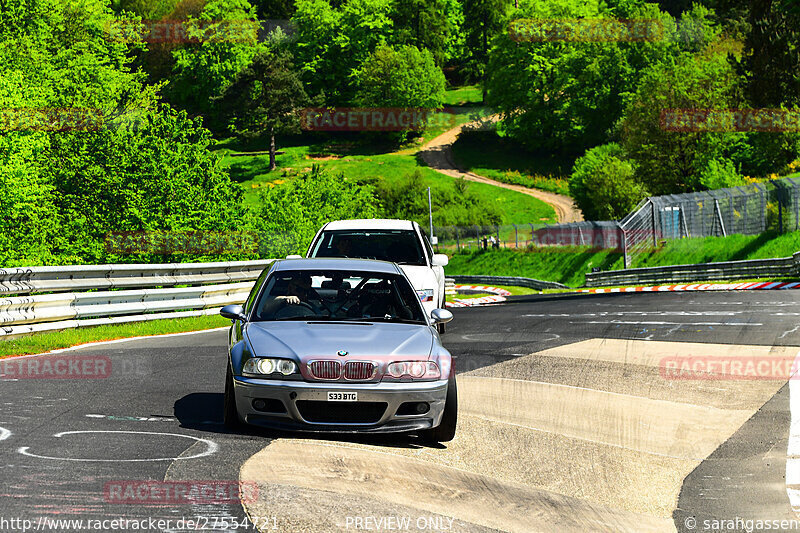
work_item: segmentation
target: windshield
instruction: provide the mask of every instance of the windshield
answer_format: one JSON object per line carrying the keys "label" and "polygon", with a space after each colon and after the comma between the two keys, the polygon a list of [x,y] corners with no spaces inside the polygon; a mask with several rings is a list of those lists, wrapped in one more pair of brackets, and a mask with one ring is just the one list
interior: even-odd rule
{"label": "windshield", "polygon": [[404,277],[394,274],[372,273],[344,271],[319,271],[299,270],[276,272],[270,277],[255,306],[252,321],[304,320],[371,321],[401,322],[427,324],[415,292]]}
{"label": "windshield", "polygon": [[408,265],[426,266],[427,262],[417,234],[412,230],[339,230],[335,231],[324,231],[316,243],[309,257],[343,257],[374,259],[383,260]]}

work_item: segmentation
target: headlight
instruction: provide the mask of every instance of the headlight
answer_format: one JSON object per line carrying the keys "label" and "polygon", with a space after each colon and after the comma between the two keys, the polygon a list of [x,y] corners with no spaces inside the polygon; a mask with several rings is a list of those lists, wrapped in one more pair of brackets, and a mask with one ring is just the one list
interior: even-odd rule
{"label": "headlight", "polygon": [[416,292],[420,300],[420,302],[424,302],[433,301],[434,293],[434,289],[425,289],[423,290],[417,290]]}
{"label": "headlight", "polygon": [[262,358],[250,358],[245,363],[243,367],[243,373],[258,375],[269,375],[278,372],[285,376],[291,375],[297,371],[297,367],[294,362],[286,359]]}
{"label": "headlight", "polygon": [[387,374],[393,378],[399,379],[404,376],[409,376],[418,379],[438,379],[440,376],[440,371],[437,363],[430,361],[401,361],[390,363],[387,367]]}

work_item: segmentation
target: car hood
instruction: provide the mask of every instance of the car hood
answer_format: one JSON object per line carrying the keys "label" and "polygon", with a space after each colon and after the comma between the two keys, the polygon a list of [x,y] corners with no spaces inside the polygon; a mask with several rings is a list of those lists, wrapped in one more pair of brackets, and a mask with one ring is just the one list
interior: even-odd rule
{"label": "car hood", "polygon": [[426,266],[403,265],[399,265],[411,283],[415,290],[434,289],[438,286],[435,274],[431,268]]}
{"label": "car hood", "polygon": [[347,323],[325,322],[280,321],[278,322],[253,322],[246,325],[246,334],[254,355],[264,357],[268,356],[294,358],[304,362],[312,358],[337,356],[338,351],[346,351],[347,355],[343,359],[368,357],[374,359],[383,356],[403,356],[412,359],[426,359],[431,355],[434,339],[432,331],[428,326],[409,324],[387,323]]}

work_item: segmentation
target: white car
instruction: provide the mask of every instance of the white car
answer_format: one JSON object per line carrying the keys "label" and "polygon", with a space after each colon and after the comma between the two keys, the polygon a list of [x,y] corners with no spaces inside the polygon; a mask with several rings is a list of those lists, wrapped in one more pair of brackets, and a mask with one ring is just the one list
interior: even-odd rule
{"label": "white car", "polygon": [[[429,320],[431,311],[438,308],[444,308],[445,296],[445,282],[444,267],[448,262],[448,256],[434,253],[426,232],[415,222],[407,220],[379,219],[355,219],[329,222],[320,229],[313,240],[306,255],[307,258],[324,257],[341,257],[375,259],[393,262],[398,264],[412,284],[418,295]],[[444,325],[439,323],[438,328],[440,332],[444,332]]]}

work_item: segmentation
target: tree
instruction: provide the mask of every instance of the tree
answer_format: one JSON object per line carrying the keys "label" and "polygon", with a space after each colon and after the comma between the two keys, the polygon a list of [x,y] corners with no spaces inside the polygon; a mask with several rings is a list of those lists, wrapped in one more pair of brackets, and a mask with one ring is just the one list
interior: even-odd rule
{"label": "tree", "polygon": [[[566,40],[516,41],[507,32],[496,37],[491,53],[486,85],[489,92],[488,102],[504,114],[503,126],[512,137],[533,149],[574,152],[609,141],[615,124],[622,115],[628,96],[635,91],[642,72],[654,65],[671,62],[683,51],[694,50],[705,43],[690,39],[680,39],[675,21],[650,3],[639,7],[625,6],[626,11],[602,12],[591,6],[569,7],[566,15],[558,11],[530,12],[524,17],[578,17],[590,19],[618,17],[658,21],[665,34],[663,39],[648,40],[579,42]],[[708,11],[700,8],[684,17],[703,28],[707,28]]]}
{"label": "tree", "polygon": [[199,17],[190,17],[186,25],[188,38],[198,40],[175,49],[172,53],[175,63],[173,69],[174,76],[167,87],[166,94],[171,102],[193,114],[207,114],[213,110],[212,99],[222,94],[241,69],[248,65],[263,46],[258,41],[258,26],[254,8],[245,0],[211,0],[203,9]]}
{"label": "tree", "polygon": [[426,50],[421,51],[414,46],[401,46],[395,49],[385,44],[375,49],[356,73],[359,87],[356,100],[362,105],[370,106],[438,108],[442,104],[446,83],[443,73],[436,65],[430,51]]}
{"label": "tree", "polygon": [[638,89],[627,107],[620,125],[622,144],[637,166],[637,175],[654,194],[667,194],[693,191],[705,188],[699,181],[700,174],[712,159],[731,159],[746,142],[746,134],[733,131],[704,131],[700,128],[688,127],[682,132],[665,126],[664,120],[670,120],[663,113],[670,110],[713,109],[739,108],[742,100],[738,94],[740,80],[726,55],[709,52],[700,56],[684,55],[674,64],[657,64],[644,73]]}
{"label": "tree", "polygon": [[293,68],[291,53],[278,47],[262,51],[257,54],[250,65],[243,69],[225,92],[221,99],[228,113],[233,119],[233,125],[237,132],[249,136],[268,135],[270,139],[269,152],[270,170],[275,170],[276,134],[299,131],[299,118],[297,111],[308,99],[298,75]]}
{"label": "tree", "polygon": [[391,0],[347,0],[335,7],[326,0],[297,0],[295,13],[292,19],[296,28],[294,53],[307,93],[314,95],[322,93],[326,94],[326,103],[333,105],[347,105],[352,103],[356,89],[353,75],[377,45],[388,41],[392,26],[390,15]]}
{"label": "tree", "polygon": [[467,63],[470,76],[479,79],[484,84],[483,93],[483,100],[486,101],[487,93],[485,82],[490,44],[493,38],[505,28],[506,14],[510,7],[510,0],[463,0],[465,44],[465,48],[468,56]]}
{"label": "tree", "polygon": [[624,151],[618,144],[612,143],[593,148],[576,161],[569,182],[570,193],[587,220],[615,220],[623,217],[634,208],[641,199],[647,196],[647,191],[636,178],[633,164],[628,160]]}
{"label": "tree", "polygon": [[458,49],[458,41],[464,17],[460,3],[456,0],[393,0],[391,16],[394,30],[392,38],[393,43],[412,45],[420,49],[426,49],[432,53],[437,65],[441,66],[453,57]]}
{"label": "tree", "polygon": [[795,0],[749,0],[749,21],[750,29],[745,40],[745,51],[742,63],[747,77],[749,101],[756,107],[778,107],[782,105],[800,104],[800,7]]}

